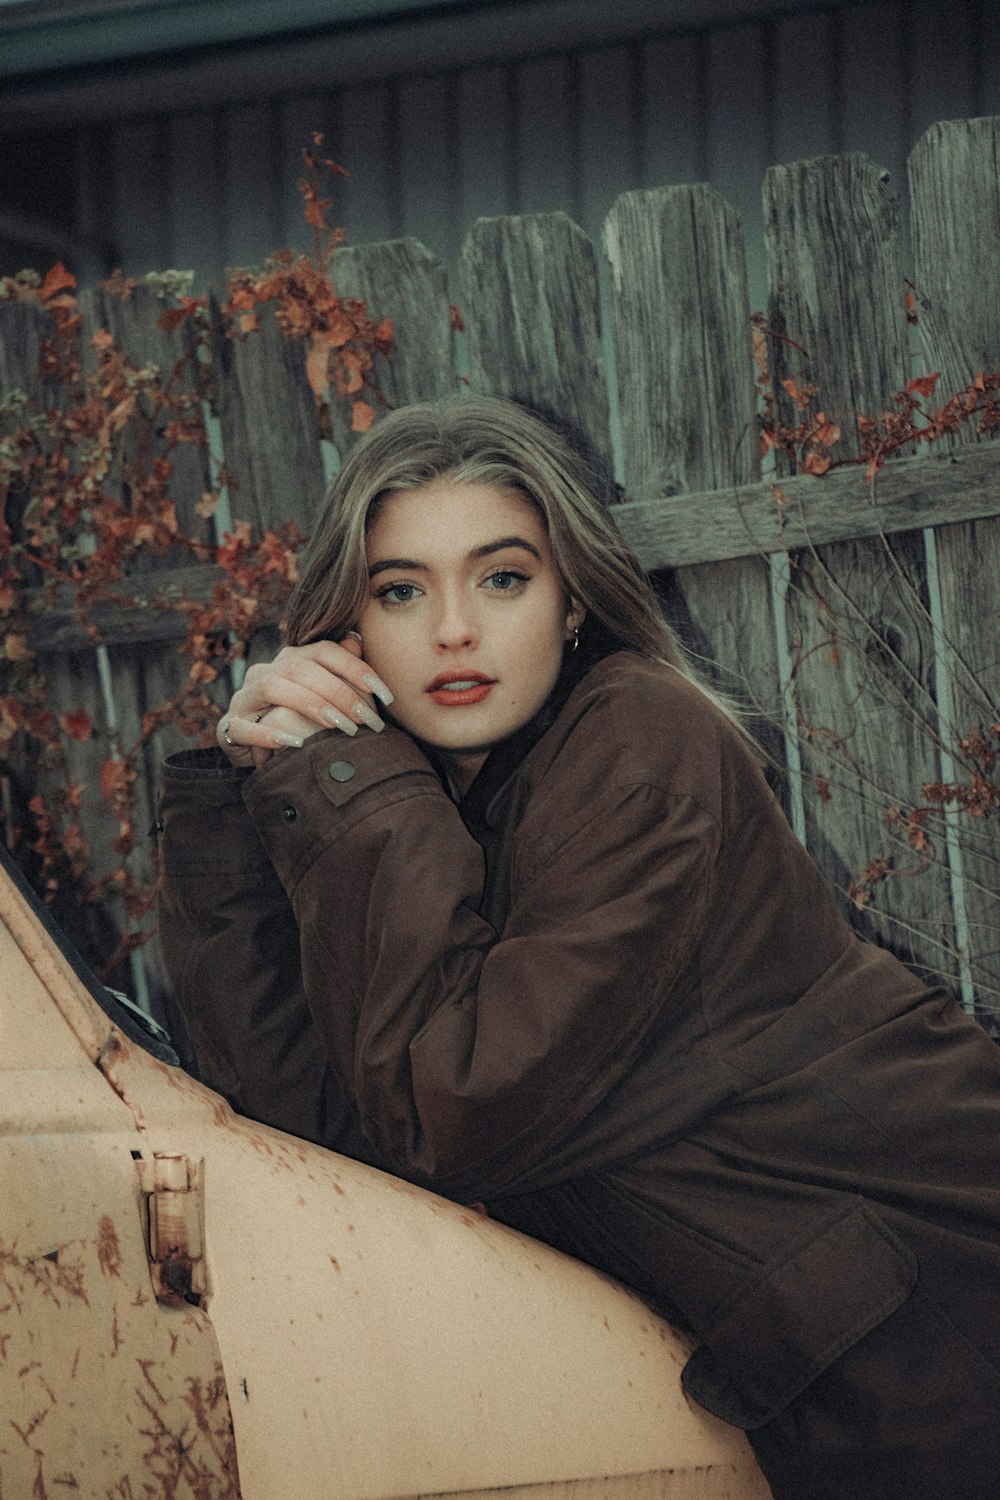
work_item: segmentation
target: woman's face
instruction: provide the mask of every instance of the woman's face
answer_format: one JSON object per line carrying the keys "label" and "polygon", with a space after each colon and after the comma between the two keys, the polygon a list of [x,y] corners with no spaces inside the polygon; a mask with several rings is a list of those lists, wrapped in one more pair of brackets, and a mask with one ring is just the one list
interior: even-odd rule
{"label": "woman's face", "polygon": [[583,619],[583,609],[567,602],[566,588],[554,564],[547,534],[535,507],[516,491],[483,484],[453,484],[441,480],[385,498],[366,537],[371,594],[358,620],[365,659],[393,690],[392,718],[415,737],[447,753],[458,790],[468,787],[492,746],[511,735],[533,717],[549,696],[559,673],[565,645]]}

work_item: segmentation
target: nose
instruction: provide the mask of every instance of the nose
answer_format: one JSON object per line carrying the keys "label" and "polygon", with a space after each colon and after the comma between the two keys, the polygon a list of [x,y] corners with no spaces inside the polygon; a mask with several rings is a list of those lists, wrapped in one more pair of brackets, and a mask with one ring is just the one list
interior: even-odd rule
{"label": "nose", "polygon": [[473,648],[478,643],[479,632],[471,603],[462,593],[447,594],[442,600],[434,624],[434,646],[440,653]]}

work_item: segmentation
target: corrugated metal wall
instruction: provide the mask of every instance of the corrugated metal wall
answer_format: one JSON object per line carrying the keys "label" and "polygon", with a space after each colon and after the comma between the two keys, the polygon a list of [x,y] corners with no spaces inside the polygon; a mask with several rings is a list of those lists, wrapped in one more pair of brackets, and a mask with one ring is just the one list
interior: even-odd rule
{"label": "corrugated metal wall", "polygon": [[301,148],[313,130],[324,130],[331,153],[353,172],[336,210],[352,242],[413,234],[449,263],[475,216],[564,208],[594,236],[615,194],[636,187],[707,179],[740,211],[747,229],[752,296],[762,306],[765,285],[759,185],[767,165],[822,153],[864,149],[889,170],[895,185],[905,190],[905,157],[925,126],[937,119],[1000,112],[1000,5],[994,0],[877,0],[679,35],[652,31],[621,43],[341,87],[330,93],[81,126],[75,139],[75,234],[108,247],[78,269],[88,279],[119,263],[128,274],[169,267],[196,269],[200,285],[219,282],[225,266],[258,262],[269,249],[307,243],[296,182]]}
{"label": "corrugated metal wall", "polygon": [[842,150],[866,150],[904,188],[906,154],[925,127],[937,119],[1000,112],[1000,6],[984,0],[877,0],[867,4],[686,34],[648,34],[627,43],[343,88],[328,96],[291,97],[254,104],[87,128],[80,137],[81,229],[99,232],[127,273],[171,267],[195,268],[202,283],[218,281],[224,266],[257,262],[270,248],[306,243],[296,183],[299,151],[313,130],[324,130],[331,153],[352,171],[336,210],[353,242],[412,234],[449,263],[475,216],[564,208],[593,235],[617,192],[637,187],[707,179],[741,212],[747,232],[754,305],[765,296],[759,189],[764,169],[775,162]]}

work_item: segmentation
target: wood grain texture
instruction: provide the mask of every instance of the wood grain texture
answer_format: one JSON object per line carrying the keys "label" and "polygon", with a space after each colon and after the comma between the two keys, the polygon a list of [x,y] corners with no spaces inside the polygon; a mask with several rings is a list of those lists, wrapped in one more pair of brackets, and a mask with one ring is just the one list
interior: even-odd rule
{"label": "wood grain texture", "polygon": [[[333,280],[340,296],[363,299],[376,322],[390,316],[394,327],[392,351],[388,358],[376,356],[374,377],[391,408],[439,398],[455,392],[453,344],[446,280],[442,266],[422,244],[412,239],[341,249],[334,258]],[[331,398],[331,435],[342,458],[352,448],[358,437],[351,429],[351,405]],[[368,394],[367,399],[380,410],[379,403]]]}
{"label": "wood grain texture", "polygon": [[262,308],[260,330],[243,339],[231,338],[219,331],[221,321],[219,303],[213,296],[209,310],[215,332],[213,343],[217,413],[221,429],[225,464],[233,482],[230,487],[232,516],[262,529],[284,520],[295,520],[306,534],[310,532],[325,486],[316,403],[306,375],[306,345],[286,340],[278,329],[271,307]]}
{"label": "wood grain texture", "polygon": [[[186,396],[198,400],[198,378],[190,324],[168,332],[158,327],[158,319],[174,301],[153,278],[121,296],[100,285],[80,291],[79,305],[83,320],[81,344],[85,368],[94,369],[97,362],[89,344],[96,330],[108,331],[131,365],[140,368],[154,365],[171,396]],[[176,505],[179,527],[186,535],[197,535],[202,526],[194,509],[204,492],[213,487],[207,453],[192,444],[177,444],[168,456],[173,468],[169,492]],[[165,449],[161,438],[155,433],[147,449],[150,460]]]}
{"label": "wood grain texture", "polygon": [[460,255],[459,300],[468,333],[469,379],[472,390],[516,399],[576,433],[584,447],[610,462],[609,403],[601,335],[596,260],[592,243],[564,212],[478,220],[466,238]]}
{"label": "wood grain texture", "polygon": [[882,469],[872,486],[866,482],[863,467],[842,467],[823,476],[801,475],[736,487],[623,504],[615,508],[615,521],[647,569],[775,552],[856,538],[875,538],[961,520],[977,520],[1000,513],[1000,456],[991,450],[964,449],[954,454],[939,453],[896,461]]}
{"label": "wood grain texture", "polygon": [[624,487],[628,500],[644,500],[753,480],[759,473],[748,298],[742,240],[737,216],[711,188],[703,184],[627,193],[617,199],[605,224],[604,239],[612,296],[612,322],[622,434]]}
{"label": "wood grain texture", "polygon": [[[876,858],[886,858],[897,872],[920,862],[892,842],[883,817],[892,804],[912,805],[937,771],[933,662],[921,541],[888,548],[880,541],[851,541],[797,555],[787,609],[793,660],[792,686],[799,720],[807,843],[829,881],[842,891]],[[863,155],[824,157],[768,170],[763,190],[771,264],[770,327],[787,338],[769,339],[778,413],[794,424],[799,415],[781,385],[785,379],[807,380],[819,387],[809,409],[824,411],[843,431],[834,456],[850,456],[859,450],[855,413],[881,412],[907,380],[907,348],[897,206],[882,171]],[[955,936],[948,868],[941,863],[918,877],[895,876],[877,885],[863,922],[853,908],[848,914],[919,968],[955,977]]]}
{"label": "wood grain texture", "polygon": [[[609,270],[626,495],[640,503],[616,507],[626,538],[635,543],[647,568],[701,562],[715,526],[712,520],[685,556],[651,546],[630,529],[640,518],[658,528],[661,516],[682,517],[691,499],[684,491],[700,490],[709,516],[715,515],[712,489],[758,478],[759,473],[746,269],[739,223],[733,211],[706,185],[628,193],[618,198],[605,224],[604,241]],[[662,584],[668,616],[686,644],[718,686],[769,718],[780,714],[780,694],[767,563],[746,545],[711,566],[682,568]],[[757,730],[780,761],[780,737],[760,722]]]}
{"label": "wood grain texture", "polygon": [[[978,372],[1000,369],[1000,117],[936,123],[917,144],[909,164],[920,309],[919,331],[928,370],[941,370],[938,392],[943,398],[973,380]],[[976,767],[957,744],[976,728],[985,729],[1000,718],[1000,648],[997,637],[997,580],[1000,575],[1000,519],[943,526],[937,532],[937,557],[943,618],[939,648],[950,691],[943,707],[943,736],[955,756],[954,779],[967,782]],[[957,812],[952,819],[960,843],[971,980],[982,1016],[1000,1029],[1000,835],[997,815],[979,820]],[[964,465],[974,456],[998,464],[996,488],[1000,493],[1000,445],[965,429],[956,440],[953,456]]]}

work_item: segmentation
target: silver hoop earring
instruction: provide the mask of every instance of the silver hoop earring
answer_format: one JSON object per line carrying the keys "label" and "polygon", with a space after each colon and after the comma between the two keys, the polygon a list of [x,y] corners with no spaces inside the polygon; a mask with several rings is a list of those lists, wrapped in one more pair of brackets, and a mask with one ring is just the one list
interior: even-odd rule
{"label": "silver hoop earring", "polygon": [[575,652],[579,648],[580,630],[578,626],[574,627],[573,644],[571,650]]}

